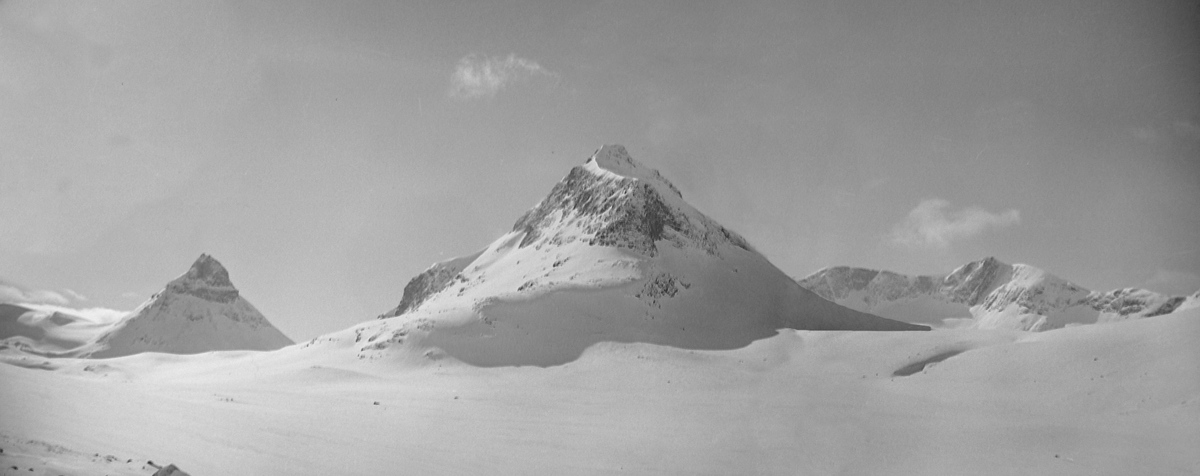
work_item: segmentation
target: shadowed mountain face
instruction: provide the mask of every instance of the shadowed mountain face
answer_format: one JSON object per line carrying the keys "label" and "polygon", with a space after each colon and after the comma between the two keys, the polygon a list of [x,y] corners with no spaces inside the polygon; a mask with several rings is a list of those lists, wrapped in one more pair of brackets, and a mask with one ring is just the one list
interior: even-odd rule
{"label": "shadowed mountain face", "polygon": [[648,342],[687,348],[733,349],[775,334],[778,329],[867,330],[925,330],[929,328],[890,320],[835,305],[800,287],[752,248],[743,238],[690,206],[678,190],[658,172],[638,163],[621,146],[605,146],[553,187],[548,196],[517,220],[512,231],[477,253],[435,264],[408,283],[399,306],[380,317],[386,321],[357,330],[372,343],[359,349],[369,355],[404,341],[417,341],[475,365],[553,365],[572,361],[589,346],[600,341]]}
{"label": "shadowed mountain face", "polygon": [[945,276],[908,276],[892,272],[840,266],[823,269],[797,282],[828,300],[855,309],[905,321],[938,324],[945,319],[967,320],[970,325],[983,328],[1002,328],[1038,331],[1073,325],[1152,317],[1173,312],[1190,302],[1186,296],[1168,296],[1146,290],[1127,288],[1104,292],[1091,291],[1032,266],[1021,264],[1010,265],[991,257],[964,265]]}

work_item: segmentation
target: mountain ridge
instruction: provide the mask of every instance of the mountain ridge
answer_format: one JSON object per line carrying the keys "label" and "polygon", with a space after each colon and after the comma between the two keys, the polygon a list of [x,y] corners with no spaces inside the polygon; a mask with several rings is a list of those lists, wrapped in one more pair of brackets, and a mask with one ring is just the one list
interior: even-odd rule
{"label": "mountain ridge", "polygon": [[[935,324],[944,319],[970,319],[969,324],[980,328],[1004,328],[1034,331],[1054,329],[1065,326],[1150,317],[1174,312],[1191,299],[1186,296],[1170,296],[1135,288],[1123,288],[1105,292],[1090,290],[1031,265],[1003,263],[993,256],[965,264],[945,275],[906,275],[890,271],[844,266],[826,267],[796,281],[827,300],[854,308],[912,322]],[[917,315],[924,310],[926,316]]]}

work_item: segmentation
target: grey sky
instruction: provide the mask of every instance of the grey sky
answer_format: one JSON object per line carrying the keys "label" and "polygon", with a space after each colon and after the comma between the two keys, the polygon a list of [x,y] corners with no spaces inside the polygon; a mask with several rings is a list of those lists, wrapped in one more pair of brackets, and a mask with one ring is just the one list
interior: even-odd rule
{"label": "grey sky", "polygon": [[407,280],[433,262],[476,251],[504,232],[567,172],[603,143],[619,143],[673,181],[691,204],[745,236],[787,273],[800,276],[834,263],[932,274],[984,256],[1037,265],[1091,289],[1143,286],[1166,292],[1192,292],[1200,285],[1200,15],[1196,2],[790,2],[521,2],[504,4],[453,2],[64,3],[8,1],[0,10],[0,276],[35,289],[78,291],[88,305],[130,309],[207,251],[222,261],[243,293],[290,337],[304,339],[362,321],[395,305]]}

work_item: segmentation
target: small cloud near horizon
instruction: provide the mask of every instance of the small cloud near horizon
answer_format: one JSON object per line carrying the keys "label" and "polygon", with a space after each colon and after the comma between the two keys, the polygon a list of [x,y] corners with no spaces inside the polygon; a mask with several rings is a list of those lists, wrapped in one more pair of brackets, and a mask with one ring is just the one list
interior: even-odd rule
{"label": "small cloud near horizon", "polygon": [[946,248],[953,241],[977,236],[989,228],[1003,228],[1021,223],[1019,210],[1011,209],[998,213],[993,213],[979,207],[969,207],[953,210],[949,201],[932,198],[921,201],[914,209],[909,212],[905,219],[894,227],[889,237],[893,244],[910,247]]}
{"label": "small cloud near horizon", "polygon": [[506,57],[484,57],[474,54],[469,54],[458,61],[456,69],[451,78],[450,96],[459,99],[471,99],[485,97],[491,97],[511,83],[523,81],[535,76],[556,76],[557,74],[544,68],[535,61],[510,54]]}
{"label": "small cloud near horizon", "polygon": [[48,290],[34,290],[26,289],[4,282],[0,282],[0,302],[37,303],[63,305],[67,305],[70,301],[60,293]]}

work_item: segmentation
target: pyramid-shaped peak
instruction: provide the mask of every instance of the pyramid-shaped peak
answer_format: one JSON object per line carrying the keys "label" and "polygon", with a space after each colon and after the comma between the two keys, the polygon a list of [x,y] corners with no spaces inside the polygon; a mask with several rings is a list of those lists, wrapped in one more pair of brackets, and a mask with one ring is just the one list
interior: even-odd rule
{"label": "pyramid-shaped peak", "polygon": [[209,254],[202,254],[192,265],[186,273],[168,283],[166,291],[174,293],[188,294],[211,301],[222,302],[231,302],[237,299],[239,293],[230,280],[228,273],[224,266]]}
{"label": "pyramid-shaped peak", "polygon": [[682,198],[680,191],[657,170],[645,166],[635,160],[628,152],[625,147],[619,144],[608,144],[603,146],[592,155],[585,163],[585,168],[600,176],[614,176],[622,178],[632,178],[651,184],[662,193]]}
{"label": "pyramid-shaped peak", "polygon": [[224,266],[209,254],[201,254],[193,263],[187,272],[170,281],[162,291],[158,292],[80,352],[80,356],[98,358],[114,357],[149,351],[182,354],[190,354],[219,350],[275,350],[294,343],[277,329],[235,289]]}
{"label": "pyramid-shaped peak", "polygon": [[950,273],[950,276],[970,275],[971,274],[994,269],[1000,267],[1011,266],[991,256],[985,258],[967,263],[957,268]]}
{"label": "pyramid-shaped peak", "polygon": [[188,280],[199,280],[210,286],[219,287],[233,287],[227,271],[223,265],[209,254],[201,254],[193,264],[185,276]]}
{"label": "pyramid-shaped peak", "polygon": [[642,165],[634,160],[628,153],[625,147],[619,144],[608,144],[601,147],[589,160],[594,162],[602,169],[621,175],[629,177],[637,177],[645,169]]}

